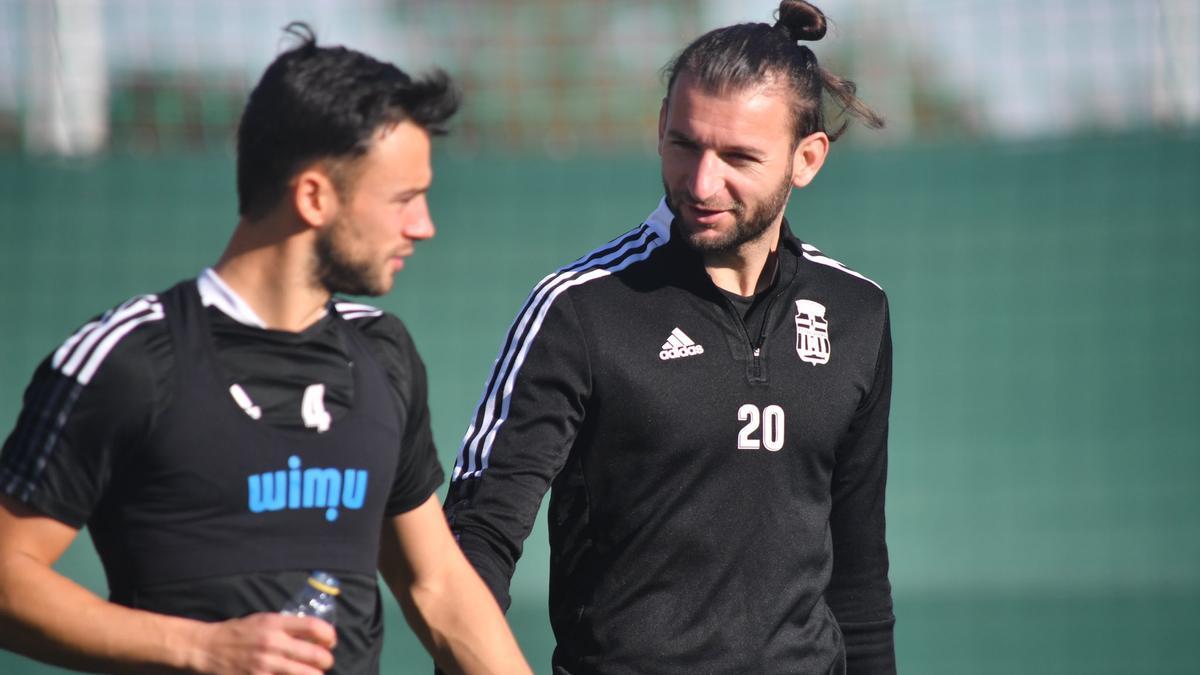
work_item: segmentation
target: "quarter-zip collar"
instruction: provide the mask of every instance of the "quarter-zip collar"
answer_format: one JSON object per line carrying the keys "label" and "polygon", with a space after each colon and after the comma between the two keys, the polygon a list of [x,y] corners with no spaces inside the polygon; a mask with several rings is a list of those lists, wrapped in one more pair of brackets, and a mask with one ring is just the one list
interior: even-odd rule
{"label": "quarter-zip collar", "polygon": [[803,253],[800,241],[793,235],[785,217],[780,228],[780,240],[776,250],[776,266],[775,279],[763,292],[767,294],[762,311],[747,325],[736,308],[712,281],[704,266],[703,256],[688,245],[678,230],[676,220],[672,220],[670,241],[664,248],[665,257],[662,262],[668,266],[666,277],[668,283],[677,284],[721,308],[733,329],[732,333],[741,337],[730,344],[739,361],[744,359],[747,365],[746,376],[751,383],[766,384],[769,380],[763,349],[780,306],[779,297],[786,293],[794,282]]}

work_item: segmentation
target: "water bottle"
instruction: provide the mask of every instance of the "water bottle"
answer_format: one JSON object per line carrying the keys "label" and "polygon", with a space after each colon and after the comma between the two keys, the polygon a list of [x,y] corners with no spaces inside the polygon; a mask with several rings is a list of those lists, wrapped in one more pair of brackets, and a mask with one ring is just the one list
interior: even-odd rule
{"label": "water bottle", "polygon": [[337,578],[327,573],[319,571],[315,571],[310,574],[304,587],[300,589],[287,605],[282,608],[281,613],[300,616],[311,616],[322,619],[331,624],[336,625],[337,603],[337,598],[340,593],[340,585]]}

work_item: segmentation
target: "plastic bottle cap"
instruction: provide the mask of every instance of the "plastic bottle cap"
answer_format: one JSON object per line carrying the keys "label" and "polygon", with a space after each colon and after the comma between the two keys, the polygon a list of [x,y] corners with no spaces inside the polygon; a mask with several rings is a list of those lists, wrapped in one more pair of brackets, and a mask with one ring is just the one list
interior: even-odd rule
{"label": "plastic bottle cap", "polygon": [[310,577],[308,580],[308,584],[319,591],[335,596],[340,595],[340,588],[322,582],[314,578]]}

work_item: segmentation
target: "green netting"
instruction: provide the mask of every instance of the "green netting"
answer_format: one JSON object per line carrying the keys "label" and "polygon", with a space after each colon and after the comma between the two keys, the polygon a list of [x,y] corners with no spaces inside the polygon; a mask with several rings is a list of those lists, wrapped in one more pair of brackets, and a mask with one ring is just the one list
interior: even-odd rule
{"label": "green netting", "polygon": [[[839,146],[814,186],[795,195],[788,212],[800,236],[881,283],[891,296],[897,356],[889,513],[901,667],[911,673],[1184,673],[1200,659],[1194,610],[1200,597],[1200,420],[1197,404],[1200,267],[1193,258],[1200,247],[1200,138],[1164,134],[1105,137],[1053,143],[909,146],[879,150]],[[24,384],[38,361],[90,315],[135,293],[159,289],[215,260],[234,224],[232,156],[221,152],[207,156],[111,157],[80,165],[0,157],[0,428],[10,429]],[[659,199],[658,164],[653,156],[570,160],[441,156],[432,198],[439,236],[422,246],[382,305],[406,319],[429,366],[435,433],[447,468],[508,322],[541,275],[636,224]],[[512,621],[538,672],[547,673],[551,642],[545,617],[546,533],[538,526],[514,583]],[[385,673],[429,673],[428,661],[392,610]],[[59,565],[103,593],[103,578],[84,538]],[[0,653],[0,673],[52,672]]]}

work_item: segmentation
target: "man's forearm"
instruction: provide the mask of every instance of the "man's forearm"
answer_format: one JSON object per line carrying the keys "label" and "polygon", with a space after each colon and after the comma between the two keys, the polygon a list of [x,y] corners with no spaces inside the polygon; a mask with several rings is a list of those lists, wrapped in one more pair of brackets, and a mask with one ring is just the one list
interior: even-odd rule
{"label": "man's forearm", "polygon": [[164,672],[183,670],[195,659],[188,647],[202,626],[199,622],[126,608],[106,601],[37,560],[21,553],[9,553],[0,558],[0,643],[6,648],[47,663],[78,670],[130,673]]}
{"label": "man's forearm", "polygon": [[316,618],[265,612],[213,624],[124,607],[104,600],[34,558],[19,554],[0,554],[0,646],[44,662],[76,670],[121,673],[223,673],[278,672],[317,675],[333,666],[332,650],[336,637],[333,627]]}
{"label": "man's forearm", "polygon": [[401,603],[410,624],[443,671],[452,674],[526,674],[531,672],[492,594],[465,560],[460,558],[447,572],[444,578],[435,583],[413,585],[410,595],[401,598]]}
{"label": "man's forearm", "polygon": [[425,503],[386,522],[381,537],[380,570],[403,609],[410,625],[442,670],[448,673],[474,675],[531,675],[530,670],[495,599],[475,570],[463,555],[449,529],[435,495],[431,495]]}

